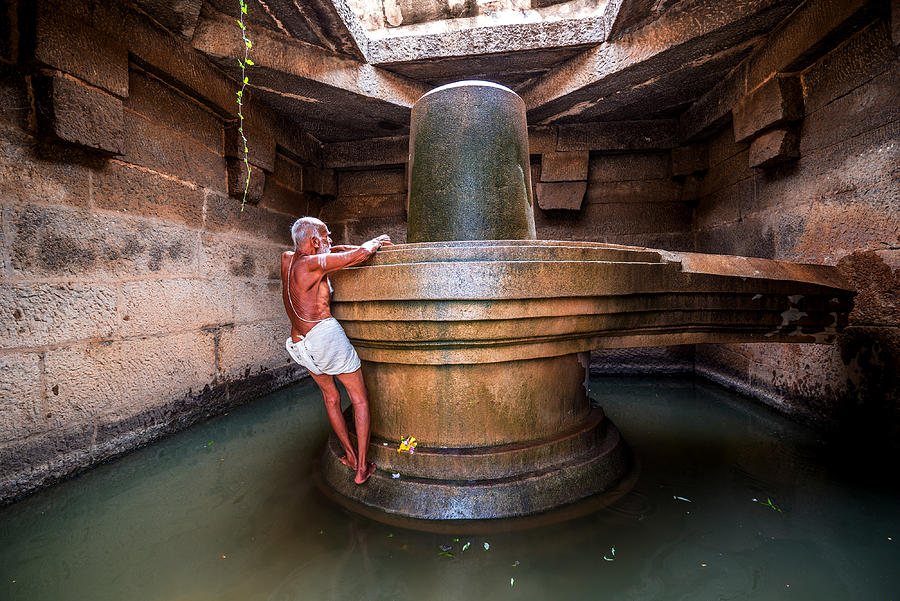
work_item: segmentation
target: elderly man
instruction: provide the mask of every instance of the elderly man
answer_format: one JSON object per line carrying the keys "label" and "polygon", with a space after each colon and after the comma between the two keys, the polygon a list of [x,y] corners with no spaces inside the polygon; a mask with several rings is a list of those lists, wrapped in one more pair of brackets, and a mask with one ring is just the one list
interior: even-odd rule
{"label": "elderly man", "polygon": [[[325,223],[312,217],[304,217],[297,220],[290,229],[295,251],[283,252],[281,269],[283,288],[283,301],[292,325],[291,337],[286,340],[286,347],[292,358],[307,369],[322,392],[329,421],[345,451],[341,462],[357,472],[353,481],[361,485],[374,473],[375,465],[365,459],[369,440],[369,416],[367,392],[361,371],[359,358],[340,325],[330,314],[331,285],[327,274],[365,261],[384,245],[391,245],[390,238],[386,234],[373,239],[360,246],[331,246],[330,233]],[[352,403],[358,446],[355,453],[351,444],[347,427],[340,409],[340,396],[334,379],[335,375],[346,389]]]}

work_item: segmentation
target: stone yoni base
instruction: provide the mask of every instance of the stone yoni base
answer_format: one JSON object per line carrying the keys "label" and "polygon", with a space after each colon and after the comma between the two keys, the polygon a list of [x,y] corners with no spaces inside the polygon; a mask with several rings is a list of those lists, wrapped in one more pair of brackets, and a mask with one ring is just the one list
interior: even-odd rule
{"label": "stone yoni base", "polygon": [[575,429],[553,437],[529,442],[478,448],[431,448],[418,446],[413,454],[397,452],[398,442],[372,438],[369,457],[378,465],[378,470],[365,485],[357,486],[353,481],[354,473],[338,461],[344,452],[333,434],[324,451],[320,467],[323,483],[342,496],[369,508],[397,516],[422,520],[486,520],[534,515],[613,489],[629,475],[633,467],[630,453],[619,432],[599,408],[594,408],[587,419]]}

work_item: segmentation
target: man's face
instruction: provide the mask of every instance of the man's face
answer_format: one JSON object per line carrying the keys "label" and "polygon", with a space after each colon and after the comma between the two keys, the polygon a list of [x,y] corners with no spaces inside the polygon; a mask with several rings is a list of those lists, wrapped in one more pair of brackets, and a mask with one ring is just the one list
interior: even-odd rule
{"label": "man's face", "polygon": [[329,253],[333,242],[330,236],[330,232],[327,227],[322,227],[319,232],[317,254],[324,254]]}

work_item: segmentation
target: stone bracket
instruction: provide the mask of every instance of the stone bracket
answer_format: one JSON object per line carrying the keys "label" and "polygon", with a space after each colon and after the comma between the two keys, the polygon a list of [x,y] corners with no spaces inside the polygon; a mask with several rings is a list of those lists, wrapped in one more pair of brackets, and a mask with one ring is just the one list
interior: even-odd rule
{"label": "stone bracket", "polygon": [[98,88],[89,86],[74,78],[57,72],[53,74],[36,76],[33,81],[37,110],[39,132],[43,135],[52,136],[67,142],[112,155],[123,155],[125,147],[124,133],[125,129],[123,104],[121,99]]}
{"label": "stone bracket", "polygon": [[751,167],[760,168],[768,168],[780,163],[798,159],[800,155],[799,148],[800,135],[798,129],[794,127],[775,129],[761,135],[752,141],[749,151],[749,163]]}
{"label": "stone bracket", "polygon": [[791,75],[787,76],[775,72],[762,83],[738,101],[732,111],[733,119],[734,138],[736,142],[748,141],[766,130],[803,119],[803,97],[799,77]]}
{"label": "stone bracket", "polygon": [[587,181],[577,181],[575,182],[558,182],[544,183],[540,182],[535,185],[535,191],[539,208],[546,210],[563,210],[576,211],[580,210],[587,188]]}
{"label": "stone bracket", "polygon": [[[227,188],[229,195],[235,198],[243,198],[247,177],[247,166],[243,159],[229,157],[226,164],[227,174]],[[250,179],[249,186],[247,190],[246,202],[252,204],[257,204],[263,197],[266,176],[265,172],[262,168],[251,162]]]}

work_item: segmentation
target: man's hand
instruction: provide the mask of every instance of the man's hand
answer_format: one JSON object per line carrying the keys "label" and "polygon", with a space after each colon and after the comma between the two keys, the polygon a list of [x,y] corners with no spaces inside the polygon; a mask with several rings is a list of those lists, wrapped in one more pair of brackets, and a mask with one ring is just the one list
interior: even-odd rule
{"label": "man's hand", "polygon": [[389,235],[381,235],[371,240],[366,242],[361,246],[370,252],[373,253],[380,249],[384,245],[392,245]]}

